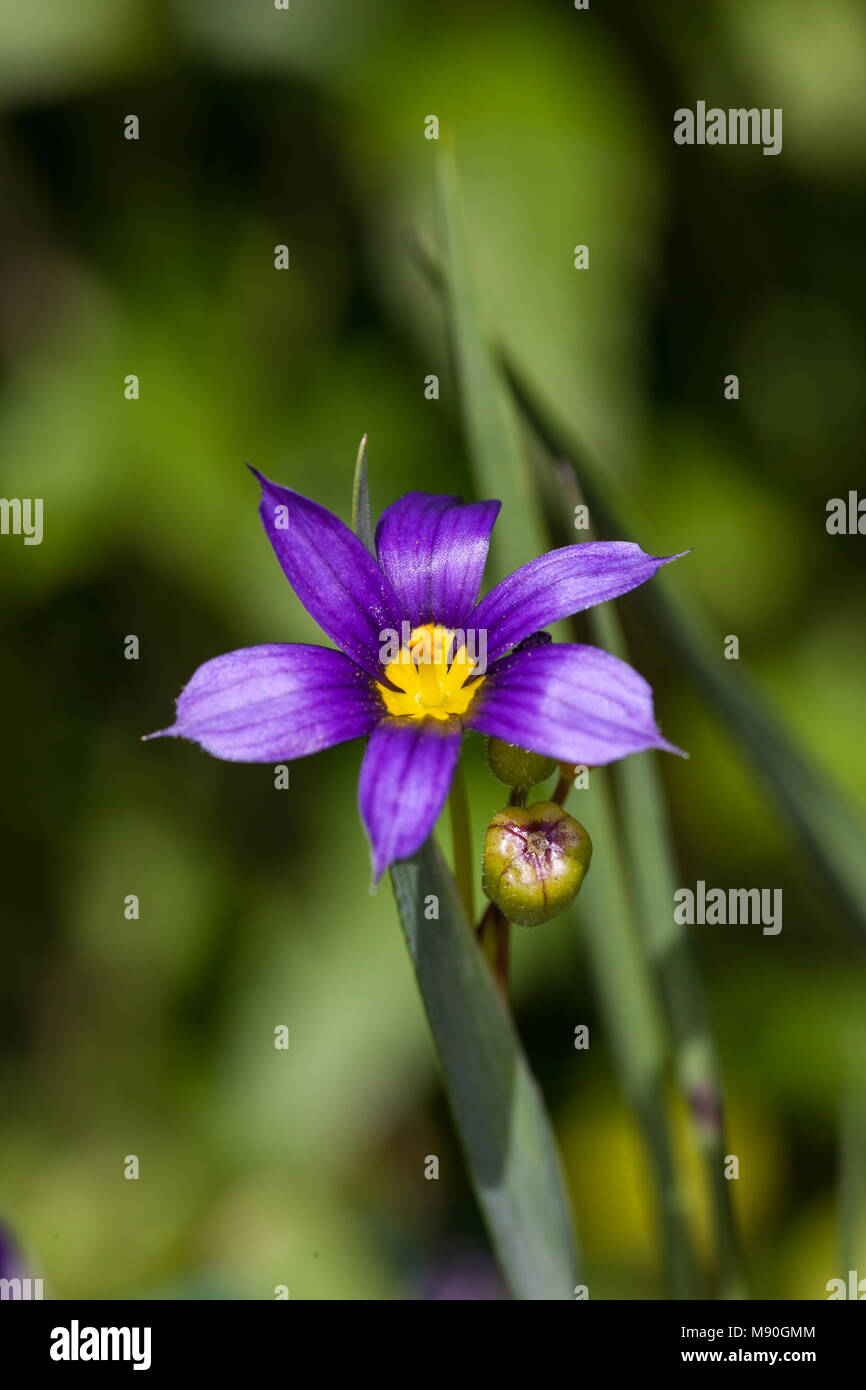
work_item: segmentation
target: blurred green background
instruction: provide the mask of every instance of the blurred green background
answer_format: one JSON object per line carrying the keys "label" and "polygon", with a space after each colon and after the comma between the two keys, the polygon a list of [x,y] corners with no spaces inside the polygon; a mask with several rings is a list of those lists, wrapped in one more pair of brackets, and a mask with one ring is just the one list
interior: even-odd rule
{"label": "blurred green background", "polygon": [[[863,538],[827,535],[824,505],[857,485],[866,400],[863,255],[866,15],[858,0],[611,2],[578,14],[567,0],[470,6],[294,1],[285,13],[263,0],[0,1],[0,494],[45,498],[43,545],[0,536],[3,606],[2,952],[0,956],[0,1207],[52,1294],[65,1297],[210,1296],[369,1299],[493,1296],[498,1286],[441,1091],[423,1013],[387,884],[371,897],[366,846],[355,806],[358,744],[293,764],[289,791],[275,791],[272,768],[219,764],[190,744],[138,742],[170,721],[175,696],[201,661],[237,646],[317,638],[267,546],[245,460],[348,517],[354,450],[366,430],[374,508],[410,488],[471,494],[440,304],[410,253],[412,234],[433,239],[433,142],[423,139],[427,114],[453,132],[475,260],[487,307],[563,412],[627,487],[644,525],[636,540],[657,555],[692,547],[676,578],[703,602],[720,636],[739,635],[742,669],[772,698],[784,727],[864,814]],[[782,887],[785,925],[777,938],[750,927],[693,929],[723,1064],[752,1292],[778,1298],[825,1298],[825,1281],[840,1274],[838,1113],[847,1075],[864,1075],[864,946],[825,899],[729,737],[649,632],[638,632],[632,660],[655,683],[661,726],[692,758],[665,764],[683,885]],[[577,1213],[591,1297],[660,1297],[662,1284],[646,1157],[612,1069],[577,937],[559,922],[515,937],[517,1021],[554,1120]],[[784,150],[675,148],[672,112],[701,98],[710,104],[784,108]],[[466,747],[477,837],[501,799],[476,740]],[[701,1208],[697,1165],[684,1144],[682,1160]],[[590,271],[572,269],[574,244],[589,244]],[[140,1181],[123,1180],[124,1155],[139,1155]],[[727,373],[740,375],[741,400],[722,398]],[[577,1023],[592,1029],[588,1053],[571,1045]],[[440,1156],[440,1181],[424,1180],[425,1155]],[[126,374],[140,376],[140,400],[123,399]],[[278,243],[290,246],[291,270],[273,269]],[[274,1051],[276,1025],[290,1027],[290,1051]],[[139,115],[140,140],[122,138],[127,114]],[[424,400],[427,374],[440,376],[441,399]],[[124,660],[126,635],[140,637],[140,660]],[[140,920],[123,918],[129,893],[140,895]]]}

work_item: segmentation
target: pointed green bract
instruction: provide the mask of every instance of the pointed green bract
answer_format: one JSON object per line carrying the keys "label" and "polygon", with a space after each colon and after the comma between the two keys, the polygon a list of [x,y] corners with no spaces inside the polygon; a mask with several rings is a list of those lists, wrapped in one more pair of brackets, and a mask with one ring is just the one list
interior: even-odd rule
{"label": "pointed green bract", "polygon": [[375,530],[372,519],[366,458],[367,446],[367,434],[362,437],[357,453],[353,483],[352,506],[352,529],[365,546],[375,555]]}

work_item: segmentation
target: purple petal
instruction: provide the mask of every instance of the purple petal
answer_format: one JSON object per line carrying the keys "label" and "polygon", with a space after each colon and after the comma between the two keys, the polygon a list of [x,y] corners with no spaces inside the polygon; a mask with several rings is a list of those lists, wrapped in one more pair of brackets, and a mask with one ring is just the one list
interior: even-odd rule
{"label": "purple petal", "polygon": [[178,698],[175,725],[147,737],[170,736],[192,739],[214,756],[232,761],[267,762],[294,759],[369,733],[383,712],[368,676],[341,652],[306,644],[273,644],[234,651],[208,661],[197,670]]}
{"label": "purple petal", "polygon": [[409,492],[385,510],[377,526],[376,541],[380,565],[406,609],[405,615],[413,626],[433,622],[452,628],[465,628],[477,599],[492,530],[501,504],[497,500],[462,505],[454,496]]}
{"label": "purple petal", "polygon": [[362,764],[359,783],[359,808],[371,842],[375,880],[393,861],[411,856],[429,836],[446,798],[459,753],[461,730],[459,725],[409,720],[402,723],[387,721],[379,725],[370,737]]}
{"label": "purple petal", "polygon": [[557,760],[575,764],[602,765],[643,749],[657,748],[676,753],[682,752],[662,737],[654,720],[652,688],[631,666],[604,651],[587,645],[556,644],[513,653],[492,667],[466,721],[467,726]]}
{"label": "purple petal", "polygon": [[404,616],[390,583],[363,544],[337,516],[289,488],[273,484],[256,470],[251,469],[263,488],[259,512],[278,561],[301,602],[322,629],[344,652],[375,677],[380,671],[379,653],[385,629],[400,632],[400,621]]}
{"label": "purple petal", "polygon": [[487,657],[491,660],[509,650],[524,638],[549,624],[631,590],[653,576],[661,566],[678,556],[658,558],[645,554],[638,545],[628,542],[586,542],[571,545],[545,554],[505,578],[488,593],[475,610],[472,621],[475,628],[487,630]]}
{"label": "purple petal", "polygon": [[21,1279],[28,1277],[23,1259],[9,1227],[0,1220],[0,1279]]}

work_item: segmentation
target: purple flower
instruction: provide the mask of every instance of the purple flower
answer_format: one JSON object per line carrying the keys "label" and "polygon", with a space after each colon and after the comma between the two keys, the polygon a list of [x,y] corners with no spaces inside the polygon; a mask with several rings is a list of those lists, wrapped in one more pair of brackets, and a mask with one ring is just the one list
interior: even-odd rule
{"label": "purple flower", "polygon": [[457,497],[411,492],[385,510],[376,531],[376,559],[345,524],[324,508],[252,470],[262,485],[260,515],[279,562],[296,595],[339,650],[306,644],[273,644],[235,651],[208,661],[196,671],[177,701],[176,723],[157,734],[190,738],[216,757],[244,762],[275,762],[299,758],[353,738],[368,738],[359,780],[359,807],[371,844],[375,879],[394,861],[412,855],[430,834],[447,795],[465,729],[473,729],[570,764],[600,765],[651,747],[679,753],[656,729],[650,685],[629,666],[601,649],[579,644],[551,644],[544,626],[639,586],[673,557],[653,558],[629,542],[573,544],[544,555],[508,576],[477,603],[491,533],[500,505],[496,500],[463,505]]}

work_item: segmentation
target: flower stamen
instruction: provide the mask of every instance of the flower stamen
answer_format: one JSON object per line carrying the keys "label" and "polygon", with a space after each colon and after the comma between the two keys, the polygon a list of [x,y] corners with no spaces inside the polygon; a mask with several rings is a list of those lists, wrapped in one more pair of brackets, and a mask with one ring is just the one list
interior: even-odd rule
{"label": "flower stamen", "polygon": [[383,674],[396,690],[378,683],[378,691],[389,714],[417,719],[431,718],[441,721],[465,714],[486,677],[480,676],[468,684],[478,664],[469,655],[464,644],[454,653],[455,632],[440,625],[426,624],[412,630],[408,646],[401,649],[398,659],[387,664]]}

